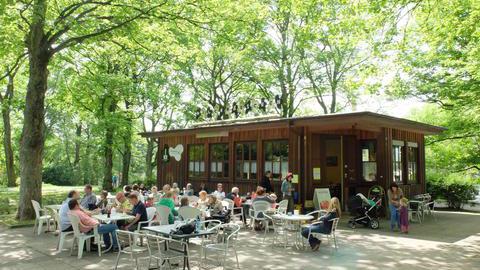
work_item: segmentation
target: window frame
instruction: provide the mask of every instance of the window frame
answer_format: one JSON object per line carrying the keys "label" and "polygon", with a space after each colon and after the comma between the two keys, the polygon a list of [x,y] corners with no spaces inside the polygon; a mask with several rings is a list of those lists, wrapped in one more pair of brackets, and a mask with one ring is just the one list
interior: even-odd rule
{"label": "window frame", "polygon": [[[394,182],[398,184],[404,184],[405,182],[405,172],[406,174],[405,167],[405,145],[404,141],[393,140],[392,143],[392,172],[391,170],[392,176],[392,182]],[[400,172],[400,177],[399,181],[395,181],[395,174],[396,170]],[[397,156],[396,153],[395,148],[399,148],[399,153]],[[400,157],[400,161],[396,161],[396,157]]]}
{"label": "window frame", "polygon": [[[286,174],[282,176],[282,168],[283,170],[282,164],[285,160],[284,161],[284,156],[280,156],[280,161],[269,160],[268,162],[272,162],[271,168],[270,166],[268,169],[266,165],[267,161],[267,151],[266,153],[267,147],[265,146],[269,143],[272,143],[272,149],[274,153],[273,145],[276,143],[286,143],[287,149],[287,153],[286,160],[287,164],[286,173],[288,173],[290,164],[289,163],[290,148],[289,141],[288,139],[274,139],[272,140],[264,140],[262,143],[263,147],[262,151],[263,171],[265,172],[268,170],[272,172],[272,175],[275,175],[273,168],[274,166],[274,162],[278,162],[279,164],[279,177],[277,178],[273,178],[274,181],[281,181],[284,176],[285,178]],[[273,152],[272,155],[273,157]]]}
{"label": "window frame", "polygon": [[[208,161],[209,161],[208,165],[209,171],[209,175],[211,180],[226,180],[229,178],[230,174],[230,159],[229,161],[230,155],[230,150],[229,143],[211,143],[213,144],[209,144],[209,157]],[[212,150],[213,148],[220,145],[225,146],[226,146],[226,160],[225,157],[225,151],[223,154],[223,159],[213,159],[214,150],[213,152]],[[222,176],[214,175],[212,173],[212,163],[215,162],[216,168],[215,174],[216,172],[217,174],[218,167],[218,163],[221,162],[222,166]]]}
{"label": "window frame", "polygon": [[[361,180],[359,180],[363,183],[377,183],[378,181],[378,141],[375,139],[366,139],[362,140],[359,140],[359,144],[360,158],[359,157],[360,163],[360,174]],[[363,161],[363,154],[364,144],[367,143],[373,143],[374,148],[374,156],[375,160],[373,161]],[[364,174],[364,164],[366,163],[375,163],[375,178],[373,181],[369,181],[365,179]],[[370,156],[370,152],[369,150],[369,154]]]}
{"label": "window frame", "polygon": [[[418,184],[419,182],[419,151],[418,144],[413,142],[407,142],[406,147],[405,145],[406,151],[406,169],[407,183],[412,184]],[[411,148],[415,150],[413,157],[415,157],[415,161],[413,162],[410,161],[410,152]],[[414,168],[414,174],[411,173],[410,170],[412,163],[415,165]],[[411,175],[415,175],[415,178],[412,182]]]}
{"label": "window frame", "polygon": [[[187,147],[187,174],[189,179],[198,179],[205,178],[206,174],[206,160],[205,158],[206,154],[205,152],[206,148],[204,144],[198,143],[200,144],[188,144]],[[204,148],[203,149],[203,159],[196,159],[192,160],[191,157],[192,156],[190,151],[198,147]],[[190,166],[190,162],[195,162],[193,163],[199,162],[199,168],[198,172],[194,169],[193,174],[191,174]],[[203,167],[203,171],[200,170],[201,166],[200,164],[203,160],[204,165]],[[195,152],[193,155],[196,156]],[[200,150],[195,150],[198,151]]]}
{"label": "window frame", "polygon": [[[256,141],[240,141],[234,143],[234,147],[235,151],[234,156],[234,179],[240,181],[256,181],[258,178],[259,171],[258,160],[258,146]],[[244,165],[247,161],[249,165],[249,167],[248,176],[252,175],[252,163],[255,163],[256,168],[255,177],[251,178],[244,178],[243,176],[244,172],[243,169],[245,165]],[[248,155],[249,159],[245,159],[244,153],[244,149],[245,145],[249,145]],[[241,159],[238,159],[238,154],[237,147],[242,144],[242,148]],[[238,162],[240,162],[242,170],[239,177],[239,175],[237,175],[237,166]],[[255,146],[256,158],[252,160],[252,148],[253,144]]]}

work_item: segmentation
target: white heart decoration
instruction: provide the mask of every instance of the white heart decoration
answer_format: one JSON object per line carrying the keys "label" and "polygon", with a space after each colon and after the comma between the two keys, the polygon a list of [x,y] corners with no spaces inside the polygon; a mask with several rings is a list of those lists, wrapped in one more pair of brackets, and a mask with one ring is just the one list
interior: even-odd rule
{"label": "white heart decoration", "polygon": [[175,148],[171,147],[169,148],[169,152],[170,156],[175,157],[173,158],[177,161],[179,161],[181,160],[181,156],[184,150],[184,148],[182,144],[178,144]]}

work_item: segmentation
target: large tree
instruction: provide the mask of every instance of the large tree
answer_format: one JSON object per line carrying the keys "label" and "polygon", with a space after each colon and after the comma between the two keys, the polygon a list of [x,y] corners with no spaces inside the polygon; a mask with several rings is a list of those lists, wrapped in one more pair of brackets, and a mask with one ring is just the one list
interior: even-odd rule
{"label": "large tree", "polygon": [[110,33],[141,19],[153,16],[162,21],[172,21],[181,18],[189,18],[182,11],[190,12],[197,6],[187,1],[180,4],[167,1],[129,1],[125,0],[113,1],[95,1],[91,0],[77,1],[58,1],[54,3],[44,0],[35,0],[31,1],[18,1],[17,6],[25,28],[26,28],[25,45],[28,51],[29,75],[27,90],[25,100],[24,121],[21,140],[20,158],[21,168],[20,172],[21,180],[19,206],[17,214],[18,219],[29,219],[34,217],[34,213],[31,200],[41,201],[42,167],[42,157],[45,139],[44,134],[45,96],[47,89],[49,63],[56,54],[68,48],[87,41]]}

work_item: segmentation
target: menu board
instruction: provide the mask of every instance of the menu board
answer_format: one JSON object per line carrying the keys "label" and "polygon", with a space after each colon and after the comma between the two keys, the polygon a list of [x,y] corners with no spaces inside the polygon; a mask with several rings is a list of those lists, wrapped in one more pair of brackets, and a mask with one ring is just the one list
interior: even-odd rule
{"label": "menu board", "polygon": [[328,206],[329,201],[331,200],[331,196],[329,188],[316,188],[314,191],[314,193],[313,202],[316,209],[326,209]]}

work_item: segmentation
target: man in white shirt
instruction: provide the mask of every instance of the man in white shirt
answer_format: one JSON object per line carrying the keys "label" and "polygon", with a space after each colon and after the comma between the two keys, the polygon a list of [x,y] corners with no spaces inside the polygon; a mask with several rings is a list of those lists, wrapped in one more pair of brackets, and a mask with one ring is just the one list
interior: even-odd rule
{"label": "man in white shirt", "polygon": [[223,200],[225,197],[225,192],[223,190],[223,185],[222,183],[218,183],[217,186],[217,190],[212,193],[212,195],[216,197],[220,200]]}
{"label": "man in white shirt", "polygon": [[61,207],[59,211],[60,223],[60,227],[61,231],[65,232],[66,231],[72,231],[73,229],[71,225],[71,223],[68,216],[69,209],[68,204],[70,200],[75,199],[79,200],[80,198],[80,194],[77,190],[73,190],[68,193],[67,198],[62,204]]}

